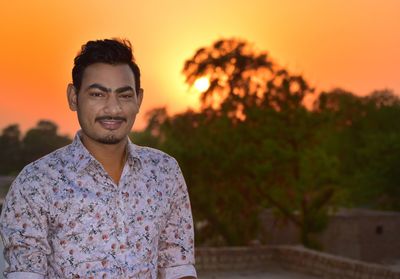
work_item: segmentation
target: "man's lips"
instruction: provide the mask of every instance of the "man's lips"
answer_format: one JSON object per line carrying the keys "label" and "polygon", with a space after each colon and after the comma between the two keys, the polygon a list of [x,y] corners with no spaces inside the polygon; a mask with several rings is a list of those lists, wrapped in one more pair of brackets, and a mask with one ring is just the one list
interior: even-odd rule
{"label": "man's lips", "polygon": [[99,117],[95,119],[96,122],[100,122],[98,123],[104,128],[108,130],[115,130],[119,128],[125,121],[126,123],[126,119],[122,117]]}

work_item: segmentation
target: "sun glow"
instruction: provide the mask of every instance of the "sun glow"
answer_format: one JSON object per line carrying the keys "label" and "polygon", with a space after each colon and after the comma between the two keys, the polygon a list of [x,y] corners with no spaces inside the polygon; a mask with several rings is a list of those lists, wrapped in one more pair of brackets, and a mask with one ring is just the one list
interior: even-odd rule
{"label": "sun glow", "polygon": [[194,83],[194,86],[197,91],[201,93],[206,91],[209,88],[210,84],[209,79],[206,77],[200,77],[202,78],[198,78]]}

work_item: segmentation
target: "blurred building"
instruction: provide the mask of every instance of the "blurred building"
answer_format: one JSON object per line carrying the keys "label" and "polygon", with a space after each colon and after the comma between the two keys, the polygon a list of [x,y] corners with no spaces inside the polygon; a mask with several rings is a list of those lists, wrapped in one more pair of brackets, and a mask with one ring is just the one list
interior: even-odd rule
{"label": "blurred building", "polygon": [[[364,261],[380,263],[391,262],[400,259],[400,212],[377,211],[365,209],[342,209],[331,216],[328,226],[324,232],[316,237],[322,246],[324,252],[343,256]],[[263,241],[269,245],[284,244],[299,245],[299,233],[297,228],[290,222],[284,222],[275,217],[271,210],[266,210],[261,215]]]}

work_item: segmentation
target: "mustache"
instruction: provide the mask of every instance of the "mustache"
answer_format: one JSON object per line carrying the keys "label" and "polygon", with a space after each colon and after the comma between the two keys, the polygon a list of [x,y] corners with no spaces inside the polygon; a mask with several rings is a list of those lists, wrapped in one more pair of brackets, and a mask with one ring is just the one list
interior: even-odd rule
{"label": "mustache", "polygon": [[127,119],[125,117],[113,116],[100,116],[95,118],[95,121],[112,120],[121,121],[125,121],[126,123]]}

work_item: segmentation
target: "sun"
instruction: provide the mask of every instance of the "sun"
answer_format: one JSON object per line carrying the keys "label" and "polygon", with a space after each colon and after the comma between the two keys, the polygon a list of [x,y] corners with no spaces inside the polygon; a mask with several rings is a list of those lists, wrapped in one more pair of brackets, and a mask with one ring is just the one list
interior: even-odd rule
{"label": "sun", "polygon": [[206,91],[209,88],[210,84],[209,79],[206,77],[200,77],[202,78],[198,78],[194,83],[194,86],[197,91],[201,92],[201,93]]}

